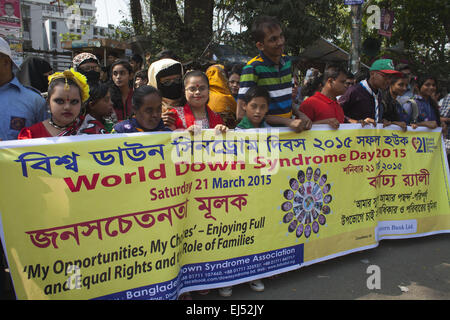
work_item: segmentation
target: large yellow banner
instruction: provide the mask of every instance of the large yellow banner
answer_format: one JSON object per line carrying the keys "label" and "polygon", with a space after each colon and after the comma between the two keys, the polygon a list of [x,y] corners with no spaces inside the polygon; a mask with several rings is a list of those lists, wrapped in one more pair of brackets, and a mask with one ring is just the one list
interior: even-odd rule
{"label": "large yellow banner", "polygon": [[2,241],[18,299],[175,299],[183,292],[232,285],[281,273],[353,252],[377,247],[379,240],[416,237],[450,232],[448,167],[440,132],[424,130],[403,132],[389,128],[366,128],[344,124],[339,130],[331,131],[325,126],[316,126],[314,130],[298,134],[277,129],[233,132],[217,136],[211,130],[193,136],[183,133],[138,134],[41,139],[0,143],[0,206]]}

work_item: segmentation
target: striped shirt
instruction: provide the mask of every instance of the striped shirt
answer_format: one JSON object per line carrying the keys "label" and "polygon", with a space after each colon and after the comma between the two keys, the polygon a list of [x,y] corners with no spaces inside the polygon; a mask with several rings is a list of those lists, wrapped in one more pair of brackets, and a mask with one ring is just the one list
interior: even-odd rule
{"label": "striped shirt", "polygon": [[280,65],[277,65],[268,58],[261,52],[258,56],[249,61],[245,67],[243,68],[240,80],[240,87],[238,95],[238,99],[242,100],[247,91],[254,86],[259,86],[264,87],[270,92],[271,101],[268,114],[287,118],[291,118],[292,114],[292,89],[293,85],[292,70],[292,63],[288,56],[281,56]]}

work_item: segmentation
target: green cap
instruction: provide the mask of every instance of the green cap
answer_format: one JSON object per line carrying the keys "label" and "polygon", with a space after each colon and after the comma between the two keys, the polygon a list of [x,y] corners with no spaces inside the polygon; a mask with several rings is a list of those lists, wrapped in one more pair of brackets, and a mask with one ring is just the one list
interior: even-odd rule
{"label": "green cap", "polygon": [[370,69],[370,71],[378,71],[394,75],[401,75],[401,72],[395,70],[393,62],[391,59],[380,59],[375,61],[372,65]]}

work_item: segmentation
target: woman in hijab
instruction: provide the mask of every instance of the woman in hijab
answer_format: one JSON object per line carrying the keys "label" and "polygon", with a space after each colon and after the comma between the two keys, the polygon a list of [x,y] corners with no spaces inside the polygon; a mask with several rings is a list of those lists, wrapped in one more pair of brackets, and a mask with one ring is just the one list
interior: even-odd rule
{"label": "woman in hijab", "polygon": [[48,76],[53,73],[52,68],[48,62],[41,58],[37,57],[28,57],[22,64],[18,73],[17,76],[19,80],[23,85],[27,86],[32,87],[42,93],[46,93],[48,90]]}
{"label": "woman in hijab", "polygon": [[97,85],[100,81],[100,75],[101,69],[99,61],[95,55],[91,53],[84,52],[75,56],[73,60],[73,68],[78,72],[84,75],[87,79],[89,85]]}
{"label": "woman in hijab", "polygon": [[208,104],[213,111],[220,114],[226,124],[230,128],[234,128],[236,125],[236,120],[235,116],[236,112],[236,101],[232,95],[229,87],[227,78],[224,69],[222,65],[213,65],[207,69],[206,74],[209,80],[210,87],[209,100]]}
{"label": "woman in hijab", "polygon": [[150,65],[148,73],[148,85],[155,87],[162,93],[162,117],[164,124],[172,129],[175,129],[175,112],[170,111],[172,108],[183,107],[185,103],[184,99],[183,84],[182,78],[183,74],[183,69],[181,63],[175,60],[167,58],[165,58],[155,62]]}

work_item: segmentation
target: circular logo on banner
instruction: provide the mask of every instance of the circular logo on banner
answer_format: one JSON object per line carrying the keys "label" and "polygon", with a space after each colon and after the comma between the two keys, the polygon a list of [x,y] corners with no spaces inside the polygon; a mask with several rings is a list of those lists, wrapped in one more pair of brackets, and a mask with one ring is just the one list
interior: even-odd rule
{"label": "circular logo on banner", "polygon": [[283,214],[283,223],[288,224],[288,233],[295,233],[297,238],[305,237],[306,239],[310,238],[313,233],[318,234],[320,229],[325,226],[327,220],[326,216],[331,213],[331,204],[334,197],[330,194],[331,190],[331,184],[329,183],[327,174],[322,174],[320,168],[315,169],[308,167],[306,171],[299,170],[296,178],[290,178],[289,183],[289,188],[283,192],[284,201],[281,206]]}

